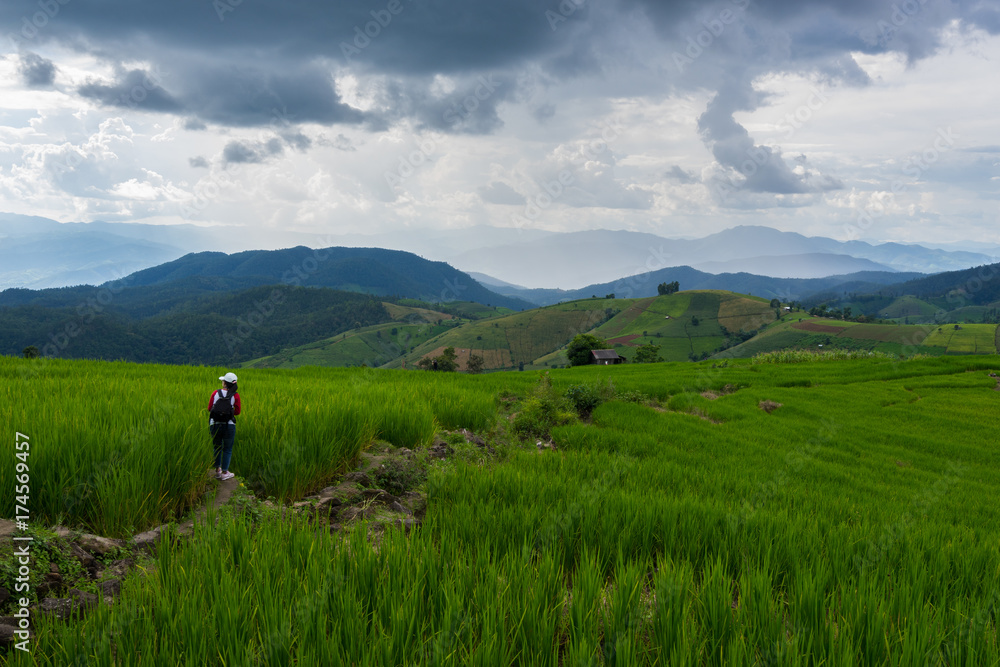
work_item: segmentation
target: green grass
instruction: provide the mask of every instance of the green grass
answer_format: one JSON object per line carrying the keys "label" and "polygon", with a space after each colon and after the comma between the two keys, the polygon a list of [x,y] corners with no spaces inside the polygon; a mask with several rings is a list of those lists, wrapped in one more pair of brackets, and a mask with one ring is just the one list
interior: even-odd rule
{"label": "green grass", "polygon": [[390,323],[366,327],[302,346],[285,350],[278,354],[245,363],[244,368],[276,368],[291,369],[303,366],[318,366],[339,367],[360,366],[377,367],[387,365],[402,357],[411,347],[415,347],[451,329],[456,325],[447,320],[440,325],[429,323],[412,324]]}
{"label": "green grass", "polygon": [[[65,521],[113,537],[144,529],[180,517],[206,491],[213,454],[207,423],[207,401],[224,369],[107,363],[0,357],[0,419],[32,437],[33,518],[54,523]],[[320,369],[307,367],[292,371],[245,369],[240,372],[240,392],[245,412],[238,417],[232,470],[262,494],[292,500],[321,487],[346,467],[375,437],[410,449],[429,443],[437,427],[482,429],[492,421],[496,409],[491,398],[465,392],[457,382],[431,373],[376,372],[369,369]],[[13,498],[9,495],[0,500],[0,514],[12,515]],[[0,482],[14,484],[12,467],[0,467]]]}
{"label": "green grass", "polygon": [[[508,445],[502,462],[454,461],[430,472],[426,522],[408,535],[389,528],[373,544],[363,524],[342,537],[286,517],[265,515],[258,521],[227,513],[201,527],[195,539],[160,551],[155,569],[128,582],[113,606],[102,606],[73,624],[38,616],[32,655],[12,654],[10,664],[66,665],[80,655],[87,664],[148,664],[745,665],[999,665],[996,613],[1000,605],[1000,508],[994,500],[1000,490],[992,412],[997,356],[952,356],[926,359],[807,357],[791,355],[765,363],[737,360],[552,370],[548,377],[554,393],[583,383],[645,394],[654,404],[603,402],[586,421],[554,428],[555,452]],[[299,395],[322,415],[354,400],[375,427],[402,441],[423,438],[426,418],[488,430],[497,418],[494,398],[504,391],[528,396],[539,373],[500,373],[478,376],[389,371],[303,368],[293,371],[243,371],[241,394],[257,388],[275,396],[263,420],[283,423],[287,437],[304,437],[312,419],[291,420]],[[157,395],[182,395],[185,383],[197,384],[207,369],[165,369],[124,365],[51,362],[27,379],[28,361],[0,360],[6,394],[0,409],[12,425],[36,413],[34,402],[63,385],[89,392],[88,401],[51,414],[51,430],[19,428],[37,438],[39,503],[59,488],[43,484],[68,451],[45,441],[70,430],[99,439],[118,402],[86,384],[95,376],[120,392],[139,379]],[[11,486],[9,466],[0,469],[0,485]],[[151,447],[175,450],[167,440],[152,439]],[[395,397],[405,397],[403,405],[383,409]]]}

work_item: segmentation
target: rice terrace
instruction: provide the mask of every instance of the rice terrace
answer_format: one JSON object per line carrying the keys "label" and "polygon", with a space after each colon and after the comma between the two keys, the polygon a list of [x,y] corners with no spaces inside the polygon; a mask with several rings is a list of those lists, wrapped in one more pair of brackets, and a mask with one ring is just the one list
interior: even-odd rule
{"label": "rice terrace", "polygon": [[[0,466],[0,487],[14,490],[30,470],[30,596],[34,606],[47,588],[58,596],[32,608],[31,653],[9,648],[1,659],[15,665],[998,665],[997,616],[1000,605],[1000,469],[994,416],[1000,388],[996,355],[901,356],[872,350],[761,352],[749,358],[496,372],[480,375],[360,368],[241,369],[240,392],[246,405],[230,482],[212,479],[201,389],[225,368],[0,357],[0,409],[11,452],[30,451],[22,468]],[[7,592],[0,624],[16,626],[17,542],[1,537],[0,584]],[[15,517],[15,495],[4,493],[0,515]],[[836,335],[812,326],[793,329],[807,335]]]}

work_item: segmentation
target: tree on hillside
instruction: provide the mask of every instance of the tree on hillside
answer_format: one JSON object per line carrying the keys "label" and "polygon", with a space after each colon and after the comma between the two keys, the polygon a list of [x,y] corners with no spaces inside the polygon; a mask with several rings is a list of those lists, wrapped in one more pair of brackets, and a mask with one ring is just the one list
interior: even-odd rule
{"label": "tree on hillside", "polygon": [[439,371],[452,372],[457,369],[456,353],[454,347],[449,346],[443,350],[442,354],[436,357],[425,357],[420,360],[417,365],[424,370],[435,370]]}
{"label": "tree on hillside", "polygon": [[770,302],[770,307],[776,309],[781,307],[781,303],[779,299],[775,298],[772,298]]}
{"label": "tree on hillside", "polygon": [[482,372],[484,368],[484,359],[481,355],[471,354],[467,363],[467,369],[470,374],[477,374]]}
{"label": "tree on hillside", "polygon": [[659,345],[648,344],[646,345],[638,346],[634,360],[635,363],[653,363],[662,362],[663,360],[659,353],[660,347]]}
{"label": "tree on hillside", "polygon": [[679,281],[673,281],[669,283],[665,282],[661,283],[657,286],[658,295],[669,295],[675,293],[679,290]]}
{"label": "tree on hillside", "polygon": [[606,349],[608,345],[606,341],[596,336],[589,334],[578,334],[572,340],[567,348],[567,356],[572,366],[586,365],[590,363],[591,359],[591,351],[597,349]]}
{"label": "tree on hillside", "polygon": [[22,352],[23,357],[27,359],[33,359],[39,357],[40,353],[38,348],[33,345],[24,348]]}

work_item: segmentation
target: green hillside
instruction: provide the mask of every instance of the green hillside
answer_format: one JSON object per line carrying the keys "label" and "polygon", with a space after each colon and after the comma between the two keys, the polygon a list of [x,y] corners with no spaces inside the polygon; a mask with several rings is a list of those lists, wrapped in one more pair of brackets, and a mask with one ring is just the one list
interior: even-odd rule
{"label": "green hillside", "polygon": [[140,362],[234,365],[356,328],[391,321],[383,304],[366,295],[323,288],[271,285],[235,291],[202,292],[182,290],[187,296],[180,300],[164,299],[159,305],[169,307],[150,316],[135,315],[131,307],[118,307],[118,296],[109,291],[70,307],[53,307],[45,305],[0,306],[0,354],[18,356],[31,345],[44,357],[120,360]]}
{"label": "green hillside", "polygon": [[[483,356],[486,369],[513,368],[540,368],[562,366],[568,362],[562,349],[579,333],[591,333],[605,339],[623,358],[632,359],[638,346],[648,344],[659,345],[663,360],[679,361],[706,357],[714,351],[732,344],[732,336],[740,331],[751,332],[775,320],[775,314],[766,299],[745,296],[722,291],[706,290],[678,292],[672,295],[634,299],[586,299],[540,308],[482,322],[473,322],[452,329],[416,348],[404,358],[408,365],[416,364],[422,357],[439,355],[446,347],[455,347],[461,369],[471,354]],[[403,359],[386,365],[390,367],[401,367]]]}
{"label": "green hillside", "polygon": [[417,347],[404,358],[387,364],[391,368],[401,367],[404,361],[408,365],[415,365],[422,357],[439,355],[446,347],[455,347],[461,368],[471,354],[483,355],[486,369],[514,368],[523,363],[527,368],[539,358],[563,348],[576,334],[587,332],[618,314],[622,308],[631,304],[635,300],[586,299],[522,312],[498,318],[467,323],[446,332]]}
{"label": "green hillside", "polygon": [[893,319],[900,319],[909,318],[920,320],[933,318],[939,309],[935,306],[914,296],[904,296],[896,299],[889,305],[878,312],[878,316],[882,318]]}
{"label": "green hillside", "polygon": [[649,344],[660,345],[660,355],[667,361],[679,361],[710,354],[726,344],[727,333],[750,332],[762,328],[776,319],[767,299],[713,290],[680,292],[674,295],[635,300],[622,314],[597,329],[595,334],[608,340],[620,356],[631,359],[637,346]]}
{"label": "green hillside", "polygon": [[[244,366],[260,368],[294,368],[306,365],[323,366],[414,367],[424,357],[437,357],[448,347],[455,348],[459,370],[465,370],[471,354],[483,357],[485,370],[554,368],[569,364],[563,350],[576,334],[591,333],[608,341],[610,347],[627,360],[634,360],[638,346],[657,345],[663,361],[684,361],[708,358],[751,357],[760,353],[792,348],[872,350],[897,355],[925,354],[930,355],[995,353],[996,324],[944,324],[859,323],[783,311],[779,320],[767,299],[715,290],[691,290],[663,296],[632,299],[589,298],[515,313],[474,304],[448,304],[446,313],[420,302],[383,303],[393,321],[358,327],[248,362]],[[898,298],[894,313],[915,312],[914,320],[933,306],[914,298]]]}
{"label": "green hillside", "polygon": [[345,367],[358,366],[378,367],[397,359],[411,349],[459,325],[462,321],[454,315],[419,306],[408,306],[386,302],[382,304],[391,317],[392,321],[354,329],[338,335],[284,350],[276,354],[252,360],[242,365],[251,368],[296,368],[303,366]]}
{"label": "green hillside", "polygon": [[775,323],[751,340],[716,355],[717,358],[730,357],[748,358],[760,353],[792,348],[817,350],[825,348],[868,350],[904,355],[921,354],[935,355],[954,354],[995,354],[997,350],[995,341],[997,325],[993,324],[922,324],[914,325],[858,323],[811,317],[786,317],[783,321]]}

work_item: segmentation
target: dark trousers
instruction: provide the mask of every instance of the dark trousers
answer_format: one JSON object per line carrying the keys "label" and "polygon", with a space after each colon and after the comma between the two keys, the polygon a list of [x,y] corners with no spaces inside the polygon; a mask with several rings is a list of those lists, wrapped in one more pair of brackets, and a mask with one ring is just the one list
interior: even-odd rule
{"label": "dark trousers", "polygon": [[232,455],[235,437],[235,424],[224,423],[210,425],[210,430],[213,440],[215,460],[214,461],[214,467],[220,468],[224,471],[228,471]]}

